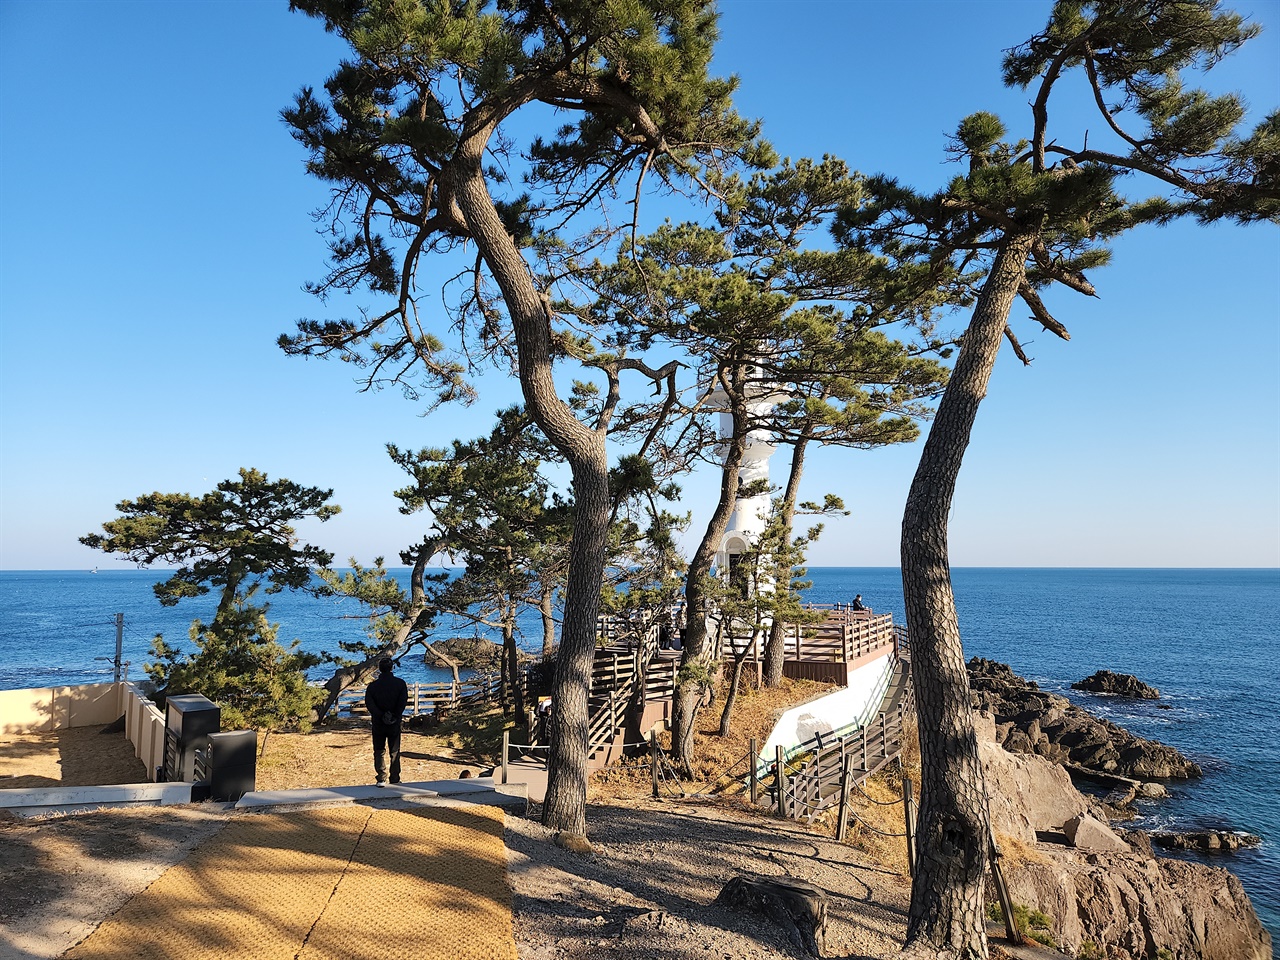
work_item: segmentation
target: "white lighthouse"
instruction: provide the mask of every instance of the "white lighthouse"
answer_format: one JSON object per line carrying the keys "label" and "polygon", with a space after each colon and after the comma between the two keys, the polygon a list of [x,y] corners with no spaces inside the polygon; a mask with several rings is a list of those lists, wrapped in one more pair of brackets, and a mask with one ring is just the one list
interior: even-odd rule
{"label": "white lighthouse", "polygon": [[[766,525],[771,503],[771,494],[766,484],[765,488],[749,496],[739,496],[714,562],[722,576],[728,574],[732,579],[739,556],[756,546]],[[769,460],[776,449],[766,430],[753,429],[748,434],[739,475],[739,490],[769,479]],[[708,407],[721,410],[720,436],[722,440],[732,437],[734,428],[733,415],[728,410],[728,397],[718,388],[707,396]],[[748,403],[748,414],[754,422],[762,419],[776,403],[780,394],[762,394]],[[723,442],[720,447],[721,456],[727,455]]]}

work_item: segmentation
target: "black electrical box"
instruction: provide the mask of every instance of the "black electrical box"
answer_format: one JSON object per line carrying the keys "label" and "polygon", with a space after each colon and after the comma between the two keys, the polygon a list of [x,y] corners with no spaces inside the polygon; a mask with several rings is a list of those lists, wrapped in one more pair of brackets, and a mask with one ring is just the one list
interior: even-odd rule
{"label": "black electrical box", "polygon": [[207,747],[210,735],[218,732],[220,727],[220,708],[201,694],[167,696],[166,701],[166,714],[164,779],[169,782],[192,782],[196,780],[196,752]]}
{"label": "black electrical box", "polygon": [[234,802],[246,794],[254,791],[256,787],[257,736],[254,730],[242,730],[213,733],[208,736],[208,759],[210,798],[215,801]]}

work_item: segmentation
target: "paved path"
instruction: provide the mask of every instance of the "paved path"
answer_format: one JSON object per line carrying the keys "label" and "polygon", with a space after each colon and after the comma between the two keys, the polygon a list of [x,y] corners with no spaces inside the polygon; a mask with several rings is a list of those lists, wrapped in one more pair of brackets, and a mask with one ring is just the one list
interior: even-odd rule
{"label": "paved path", "polygon": [[463,805],[391,809],[354,806],[243,814],[129,902],[64,957],[73,960],[334,960],[515,960],[502,811],[493,807]]}

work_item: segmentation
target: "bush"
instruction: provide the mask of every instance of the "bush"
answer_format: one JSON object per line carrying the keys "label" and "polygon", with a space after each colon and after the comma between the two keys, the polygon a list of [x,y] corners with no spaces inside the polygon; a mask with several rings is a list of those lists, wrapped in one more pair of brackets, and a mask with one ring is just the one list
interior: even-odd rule
{"label": "bush", "polygon": [[[1026,905],[1015,903],[1013,907],[1016,926],[1021,934],[1045,946],[1056,948],[1057,944],[1052,935],[1053,920],[1041,911],[1029,908]],[[987,907],[987,917],[994,922],[1004,923],[1004,913],[999,903],[989,903]]]}
{"label": "bush", "polygon": [[321,658],[298,651],[296,641],[287,649],[276,641],[278,626],[267,623],[267,608],[238,602],[233,610],[225,614],[217,623],[207,625],[196,619],[190,628],[190,638],[198,650],[189,657],[166,643],[160,635],[153,640],[153,655],[157,662],[146,665],[146,672],[164,694],[201,694],[220,706],[223,729],[290,730],[309,730],[311,710],[325,692],[308,684],[304,672]]}

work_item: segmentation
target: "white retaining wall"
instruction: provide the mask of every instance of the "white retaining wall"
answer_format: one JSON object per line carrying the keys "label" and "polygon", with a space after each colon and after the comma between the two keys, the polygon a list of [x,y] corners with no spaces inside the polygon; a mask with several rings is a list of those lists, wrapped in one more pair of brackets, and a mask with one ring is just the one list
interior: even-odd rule
{"label": "white retaining wall", "polygon": [[149,781],[156,780],[156,768],[163,762],[165,718],[152,702],[133,683],[122,682],[0,691],[0,734],[20,734],[49,732],[83,726],[106,725],[125,715],[125,734],[134,745],[135,755],[144,763]]}
{"label": "white retaining wall", "polygon": [[797,747],[820,733],[851,732],[873,719],[878,712],[892,676],[895,652],[888,646],[881,656],[855,669],[850,675],[848,686],[788,710],[781,715],[759,755],[763,763],[771,763],[776,754],[776,747],[781,746],[788,755]]}

